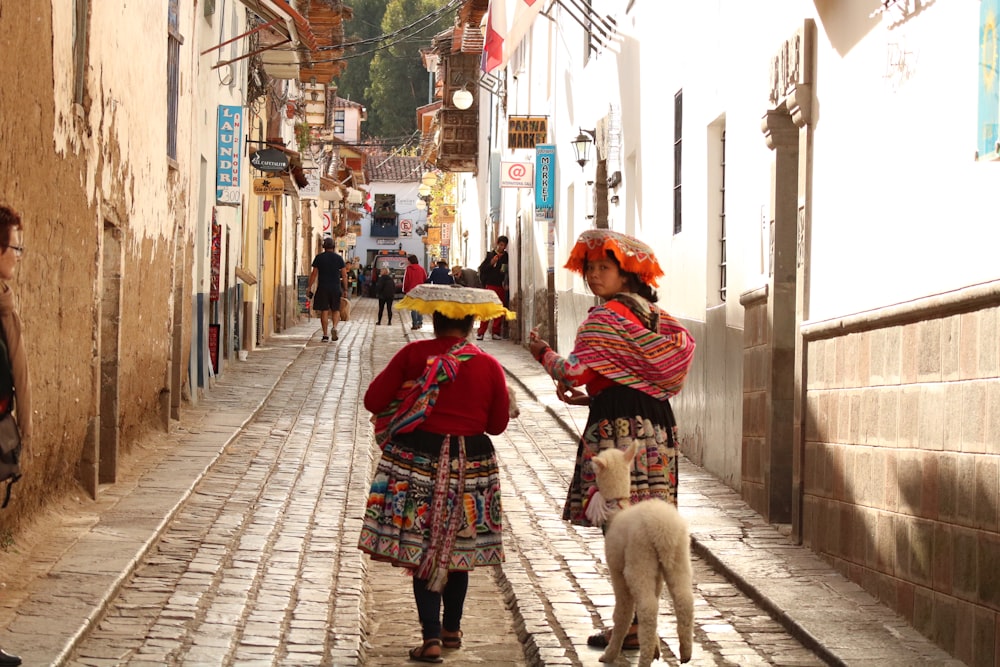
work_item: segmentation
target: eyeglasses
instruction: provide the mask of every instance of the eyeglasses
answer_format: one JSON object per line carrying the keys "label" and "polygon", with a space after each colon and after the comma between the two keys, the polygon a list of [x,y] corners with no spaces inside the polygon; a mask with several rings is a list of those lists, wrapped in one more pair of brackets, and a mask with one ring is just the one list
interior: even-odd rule
{"label": "eyeglasses", "polygon": [[6,246],[11,249],[15,252],[16,256],[20,258],[24,255],[25,249],[23,246],[11,245]]}

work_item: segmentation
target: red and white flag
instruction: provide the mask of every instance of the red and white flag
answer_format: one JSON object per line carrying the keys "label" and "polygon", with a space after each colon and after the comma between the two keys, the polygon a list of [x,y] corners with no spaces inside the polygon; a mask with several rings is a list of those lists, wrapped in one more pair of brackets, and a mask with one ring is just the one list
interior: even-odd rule
{"label": "red and white flag", "polygon": [[365,211],[369,213],[373,211],[373,190],[369,189],[367,193],[363,204]]}
{"label": "red and white flag", "polygon": [[[530,29],[535,19],[542,9],[544,0],[491,0],[488,15],[482,64],[483,71],[488,72],[505,65]],[[513,19],[509,27],[506,20],[507,12],[507,3],[514,1]]]}

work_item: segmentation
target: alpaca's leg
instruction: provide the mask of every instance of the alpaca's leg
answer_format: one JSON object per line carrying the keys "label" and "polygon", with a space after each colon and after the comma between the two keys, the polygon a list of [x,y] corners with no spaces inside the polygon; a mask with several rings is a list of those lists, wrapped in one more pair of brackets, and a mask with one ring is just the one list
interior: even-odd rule
{"label": "alpaca's leg", "polygon": [[666,582],[672,598],[679,641],[680,659],[682,663],[688,662],[692,655],[694,615],[693,610],[694,604],[693,593],[692,570],[688,545],[686,542],[676,550],[674,561],[669,568],[664,568],[666,572]]}
{"label": "alpaca's leg", "polygon": [[636,599],[636,611],[638,618],[638,631],[640,650],[640,654],[638,663],[639,667],[649,667],[653,660],[659,658],[659,637],[657,633],[657,625],[659,594],[662,590],[662,584],[658,573],[651,573],[655,577],[656,585],[650,586],[651,581],[647,580],[643,585],[638,585]]}
{"label": "alpaca's leg", "polygon": [[611,569],[611,580],[615,597],[615,608],[613,614],[613,630],[606,649],[600,658],[600,662],[615,662],[619,655],[626,635],[631,626],[635,605],[633,597],[622,572]]}

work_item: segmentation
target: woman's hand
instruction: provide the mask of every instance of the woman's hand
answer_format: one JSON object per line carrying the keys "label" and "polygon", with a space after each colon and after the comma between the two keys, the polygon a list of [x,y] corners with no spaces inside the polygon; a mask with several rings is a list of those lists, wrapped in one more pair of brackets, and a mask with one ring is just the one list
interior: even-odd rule
{"label": "woman's hand", "polygon": [[567,404],[576,405],[589,405],[590,401],[590,397],[586,394],[575,387],[571,387],[562,383],[558,383],[556,392],[559,399]]}
{"label": "woman's hand", "polygon": [[549,347],[548,343],[538,336],[538,330],[536,326],[529,333],[529,350],[534,358],[538,359],[545,349]]}

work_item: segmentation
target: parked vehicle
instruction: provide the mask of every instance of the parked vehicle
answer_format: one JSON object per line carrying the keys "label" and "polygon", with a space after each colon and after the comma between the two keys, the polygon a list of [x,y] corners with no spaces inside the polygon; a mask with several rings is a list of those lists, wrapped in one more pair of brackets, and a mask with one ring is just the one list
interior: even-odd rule
{"label": "parked vehicle", "polygon": [[403,279],[408,261],[408,252],[401,250],[379,250],[373,254],[371,264],[372,268],[370,285],[374,285],[382,268],[388,268],[394,280],[396,288],[396,299],[401,299],[403,295]]}

